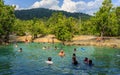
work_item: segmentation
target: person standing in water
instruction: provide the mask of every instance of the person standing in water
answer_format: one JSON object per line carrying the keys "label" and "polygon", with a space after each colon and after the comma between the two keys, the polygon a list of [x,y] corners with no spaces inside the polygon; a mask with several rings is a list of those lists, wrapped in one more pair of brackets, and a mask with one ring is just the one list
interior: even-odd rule
{"label": "person standing in water", "polygon": [[76,48],[74,48],[74,53],[76,53]]}
{"label": "person standing in water", "polygon": [[62,50],[61,50],[58,55],[61,57],[64,57],[65,55],[64,51]]}
{"label": "person standing in water", "polygon": [[76,58],[76,55],[77,54],[73,53],[72,60],[72,64],[77,65],[78,65],[78,62]]}

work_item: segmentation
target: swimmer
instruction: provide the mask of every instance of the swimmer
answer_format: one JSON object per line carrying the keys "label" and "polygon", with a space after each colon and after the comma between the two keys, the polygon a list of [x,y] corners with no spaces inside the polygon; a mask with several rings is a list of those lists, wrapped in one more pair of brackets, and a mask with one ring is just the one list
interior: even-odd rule
{"label": "swimmer", "polygon": [[58,49],[56,45],[55,48],[56,51]]}
{"label": "swimmer", "polygon": [[50,58],[49,56],[47,61],[45,61],[48,65],[52,65],[53,64],[51,56]]}
{"label": "swimmer", "polygon": [[92,61],[93,60],[89,60],[89,64],[88,62],[89,66],[90,66],[94,65]]}
{"label": "swimmer", "polygon": [[72,64],[77,65],[78,65],[78,62],[76,58],[76,54],[74,53],[73,52],[72,63]]}
{"label": "swimmer", "polygon": [[18,52],[22,52],[22,48],[21,47],[18,51]]}
{"label": "swimmer", "polygon": [[46,46],[43,46],[45,47],[41,48],[45,50],[46,48]]}
{"label": "swimmer", "polygon": [[18,46],[16,43],[15,45],[16,49]]}
{"label": "swimmer", "polygon": [[84,63],[88,64],[89,62],[88,58],[86,57],[85,56]]}
{"label": "swimmer", "polygon": [[76,53],[76,48],[74,48],[74,53]]}
{"label": "swimmer", "polygon": [[61,50],[58,55],[62,57],[66,56],[65,55],[64,51],[62,50]]}

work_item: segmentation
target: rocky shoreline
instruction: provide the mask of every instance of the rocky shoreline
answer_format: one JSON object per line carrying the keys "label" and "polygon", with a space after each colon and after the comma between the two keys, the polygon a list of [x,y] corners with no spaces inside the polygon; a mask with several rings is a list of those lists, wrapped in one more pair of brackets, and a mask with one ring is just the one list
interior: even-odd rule
{"label": "rocky shoreline", "polygon": [[[78,36],[80,35],[78,35],[74,36],[74,37],[70,42],[66,42],[63,44],[68,45],[75,45],[86,46],[90,46],[88,45],[93,46],[98,46],[103,47],[103,46],[115,48],[120,48],[120,38],[112,37],[104,37],[104,39],[100,40],[101,39],[97,39],[99,38],[95,36],[82,35]],[[54,35],[46,35],[48,36],[41,37],[33,40],[33,42],[62,42],[60,40],[56,39]],[[30,42],[32,41],[32,36],[28,35],[29,36],[12,36],[14,35],[10,36],[11,38],[10,37],[10,42],[14,42],[15,41],[20,42],[24,42],[25,40],[26,39],[27,39],[29,43]]]}

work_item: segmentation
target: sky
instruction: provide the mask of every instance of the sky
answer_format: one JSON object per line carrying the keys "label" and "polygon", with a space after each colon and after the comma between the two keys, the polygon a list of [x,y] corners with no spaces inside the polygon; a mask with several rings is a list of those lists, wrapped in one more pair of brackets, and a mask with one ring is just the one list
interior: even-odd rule
{"label": "sky", "polygon": [[[85,13],[90,15],[94,15],[92,14],[99,10],[99,8],[102,4],[103,0],[4,0],[5,4],[8,5],[16,5],[16,8],[14,9],[19,10],[25,9],[40,8],[46,8],[56,10],[61,10],[73,13],[74,12],[80,12]],[[120,0],[112,0],[113,7],[114,6],[120,6]]]}

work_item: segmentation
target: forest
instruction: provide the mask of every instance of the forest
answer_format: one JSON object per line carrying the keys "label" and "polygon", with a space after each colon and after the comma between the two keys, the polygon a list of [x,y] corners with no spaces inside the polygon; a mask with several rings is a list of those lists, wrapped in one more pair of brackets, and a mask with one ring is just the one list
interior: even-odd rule
{"label": "forest", "polygon": [[81,13],[72,13],[64,11],[59,11],[61,10],[57,11],[59,10],[54,10],[42,8],[34,8],[34,9],[20,10],[15,10],[15,14],[16,18],[18,18],[22,20],[29,20],[34,18],[38,18],[41,19],[39,18],[46,19],[47,19],[51,17],[53,13],[60,13],[60,12],[64,14],[62,15],[65,15],[67,17],[73,17],[79,19],[79,17],[81,17],[83,21],[84,20],[90,19],[91,16],[87,14]]}
{"label": "forest", "polygon": [[[76,16],[73,12],[74,16],[71,16],[71,14],[68,14],[64,12],[55,12],[51,13],[52,10],[49,12],[50,14],[45,15],[47,16],[40,16],[40,14],[33,14],[33,15],[27,13],[25,10],[20,12],[16,11],[15,12],[15,7],[7,5],[5,5],[3,0],[0,0],[0,40],[2,40],[5,42],[9,42],[9,35],[14,34],[22,36],[25,35],[32,35],[33,39],[33,40],[38,37],[39,34],[42,34],[42,36],[50,34],[52,34],[56,36],[56,38],[62,41],[70,41],[74,36],[75,35],[92,35],[99,36],[104,37],[102,36],[107,36],[112,37],[110,36],[119,37],[120,35],[120,7],[113,7],[111,0],[104,0],[101,7],[99,9],[96,13],[92,16],[87,15],[87,16],[88,17],[83,19],[84,16],[79,16],[81,15]],[[28,12],[35,13],[33,8]],[[29,16],[30,17],[26,17],[23,15],[23,11],[26,15],[28,14]],[[45,9],[44,9],[42,10],[47,10]],[[43,13],[42,15],[44,15]]]}

